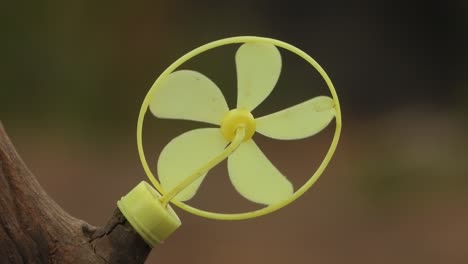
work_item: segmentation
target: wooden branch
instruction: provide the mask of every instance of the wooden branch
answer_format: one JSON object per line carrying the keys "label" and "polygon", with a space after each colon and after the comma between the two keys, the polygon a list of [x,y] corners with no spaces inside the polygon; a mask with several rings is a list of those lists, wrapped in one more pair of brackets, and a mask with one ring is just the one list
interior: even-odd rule
{"label": "wooden branch", "polygon": [[0,257],[1,263],[90,263],[144,263],[151,249],[134,230],[117,208],[113,215],[104,227],[97,228],[71,216],[49,197],[18,155],[0,121]]}

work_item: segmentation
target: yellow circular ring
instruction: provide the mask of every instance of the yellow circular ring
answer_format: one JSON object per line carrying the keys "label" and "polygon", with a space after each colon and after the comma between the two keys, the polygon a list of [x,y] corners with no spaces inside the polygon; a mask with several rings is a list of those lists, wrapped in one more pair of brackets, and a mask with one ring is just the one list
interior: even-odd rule
{"label": "yellow circular ring", "polygon": [[205,211],[191,206],[179,201],[173,200],[171,202],[180,208],[190,213],[204,217],[219,220],[243,220],[257,217],[271,213],[287,205],[295,200],[305,193],[319,178],[329,163],[336,149],[340,136],[342,124],[340,107],[338,97],[335,89],[329,77],[320,65],[310,56],[301,50],[287,43],[277,40],[269,38],[252,36],[237,36],[214,41],[199,47],[191,51],[180,58],[170,65],[157,79],[147,94],[142,104],[137,123],[137,143],[139,156],[145,172],[149,179],[159,192],[164,195],[164,191],[149,168],[144,152],[142,141],[142,131],[145,115],[149,106],[151,95],[162,80],[184,63],[193,57],[198,55],[208,50],[225,45],[238,43],[257,42],[269,43],[287,50],[299,56],[305,60],[317,70],[325,81],[332,95],[334,101],[336,112],[336,125],[333,139],[324,159],[317,170],[306,183],[293,194],[290,198],[279,203],[270,205],[266,207],[250,212],[226,214]]}

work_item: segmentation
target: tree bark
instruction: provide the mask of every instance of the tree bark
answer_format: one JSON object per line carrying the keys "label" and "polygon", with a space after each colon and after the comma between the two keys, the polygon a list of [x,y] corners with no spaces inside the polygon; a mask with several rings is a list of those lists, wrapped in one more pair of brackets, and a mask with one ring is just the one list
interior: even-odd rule
{"label": "tree bark", "polygon": [[104,227],[96,228],[83,221],[71,216],[49,197],[17,153],[0,122],[0,263],[109,263],[144,263],[151,249],[134,230],[117,208],[113,215]]}

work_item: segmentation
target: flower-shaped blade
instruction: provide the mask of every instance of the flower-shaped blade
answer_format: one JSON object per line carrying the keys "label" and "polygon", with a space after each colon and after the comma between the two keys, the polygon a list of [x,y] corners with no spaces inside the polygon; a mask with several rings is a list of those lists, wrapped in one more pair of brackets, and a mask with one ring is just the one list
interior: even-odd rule
{"label": "flower-shaped blade", "polygon": [[256,120],[256,131],[268,137],[281,140],[302,139],[313,135],[321,131],[329,124],[336,114],[333,99],[326,96],[318,96],[307,101],[272,114],[261,117]]}
{"label": "flower-shaped blade", "polygon": [[218,125],[223,117],[229,110],[225,99],[217,85],[204,75],[198,72],[189,70],[181,70],[172,73],[164,79],[158,88],[153,92],[150,104],[150,110],[156,117],[163,118],[191,120],[204,122]]}
{"label": "flower-shaped blade", "polygon": [[[189,131],[173,139],[165,147],[159,156],[157,169],[160,182],[164,190],[169,191],[171,190],[198,169],[221,153],[228,143],[219,130],[219,128],[203,128]],[[205,176],[207,172],[178,194],[175,199],[181,201],[185,201],[190,199],[194,196]]]}
{"label": "flower-shaped blade", "polygon": [[239,148],[232,154],[228,157],[228,170],[231,181],[237,191],[245,198],[253,202],[269,205],[277,203],[290,197],[293,193],[293,189],[292,185],[286,177],[281,174],[278,170],[268,159],[255,143],[253,140],[248,140],[239,146]]}
{"label": "flower-shaped blade", "polygon": [[238,88],[237,107],[251,111],[257,107],[271,92],[277,83],[281,69],[281,56],[278,50],[274,45],[262,43],[244,43],[237,51],[235,57],[237,73]]}

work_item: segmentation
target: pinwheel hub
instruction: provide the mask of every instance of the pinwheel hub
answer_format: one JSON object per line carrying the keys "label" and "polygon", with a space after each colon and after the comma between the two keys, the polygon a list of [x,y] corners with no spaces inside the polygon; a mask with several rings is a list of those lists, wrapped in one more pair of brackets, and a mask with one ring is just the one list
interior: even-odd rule
{"label": "pinwheel hub", "polygon": [[245,127],[245,134],[244,141],[248,140],[254,135],[256,128],[256,123],[255,119],[251,113],[247,110],[243,109],[233,109],[226,114],[223,119],[221,123],[221,131],[223,135],[227,140],[231,141],[235,138],[236,130],[240,127]]}

